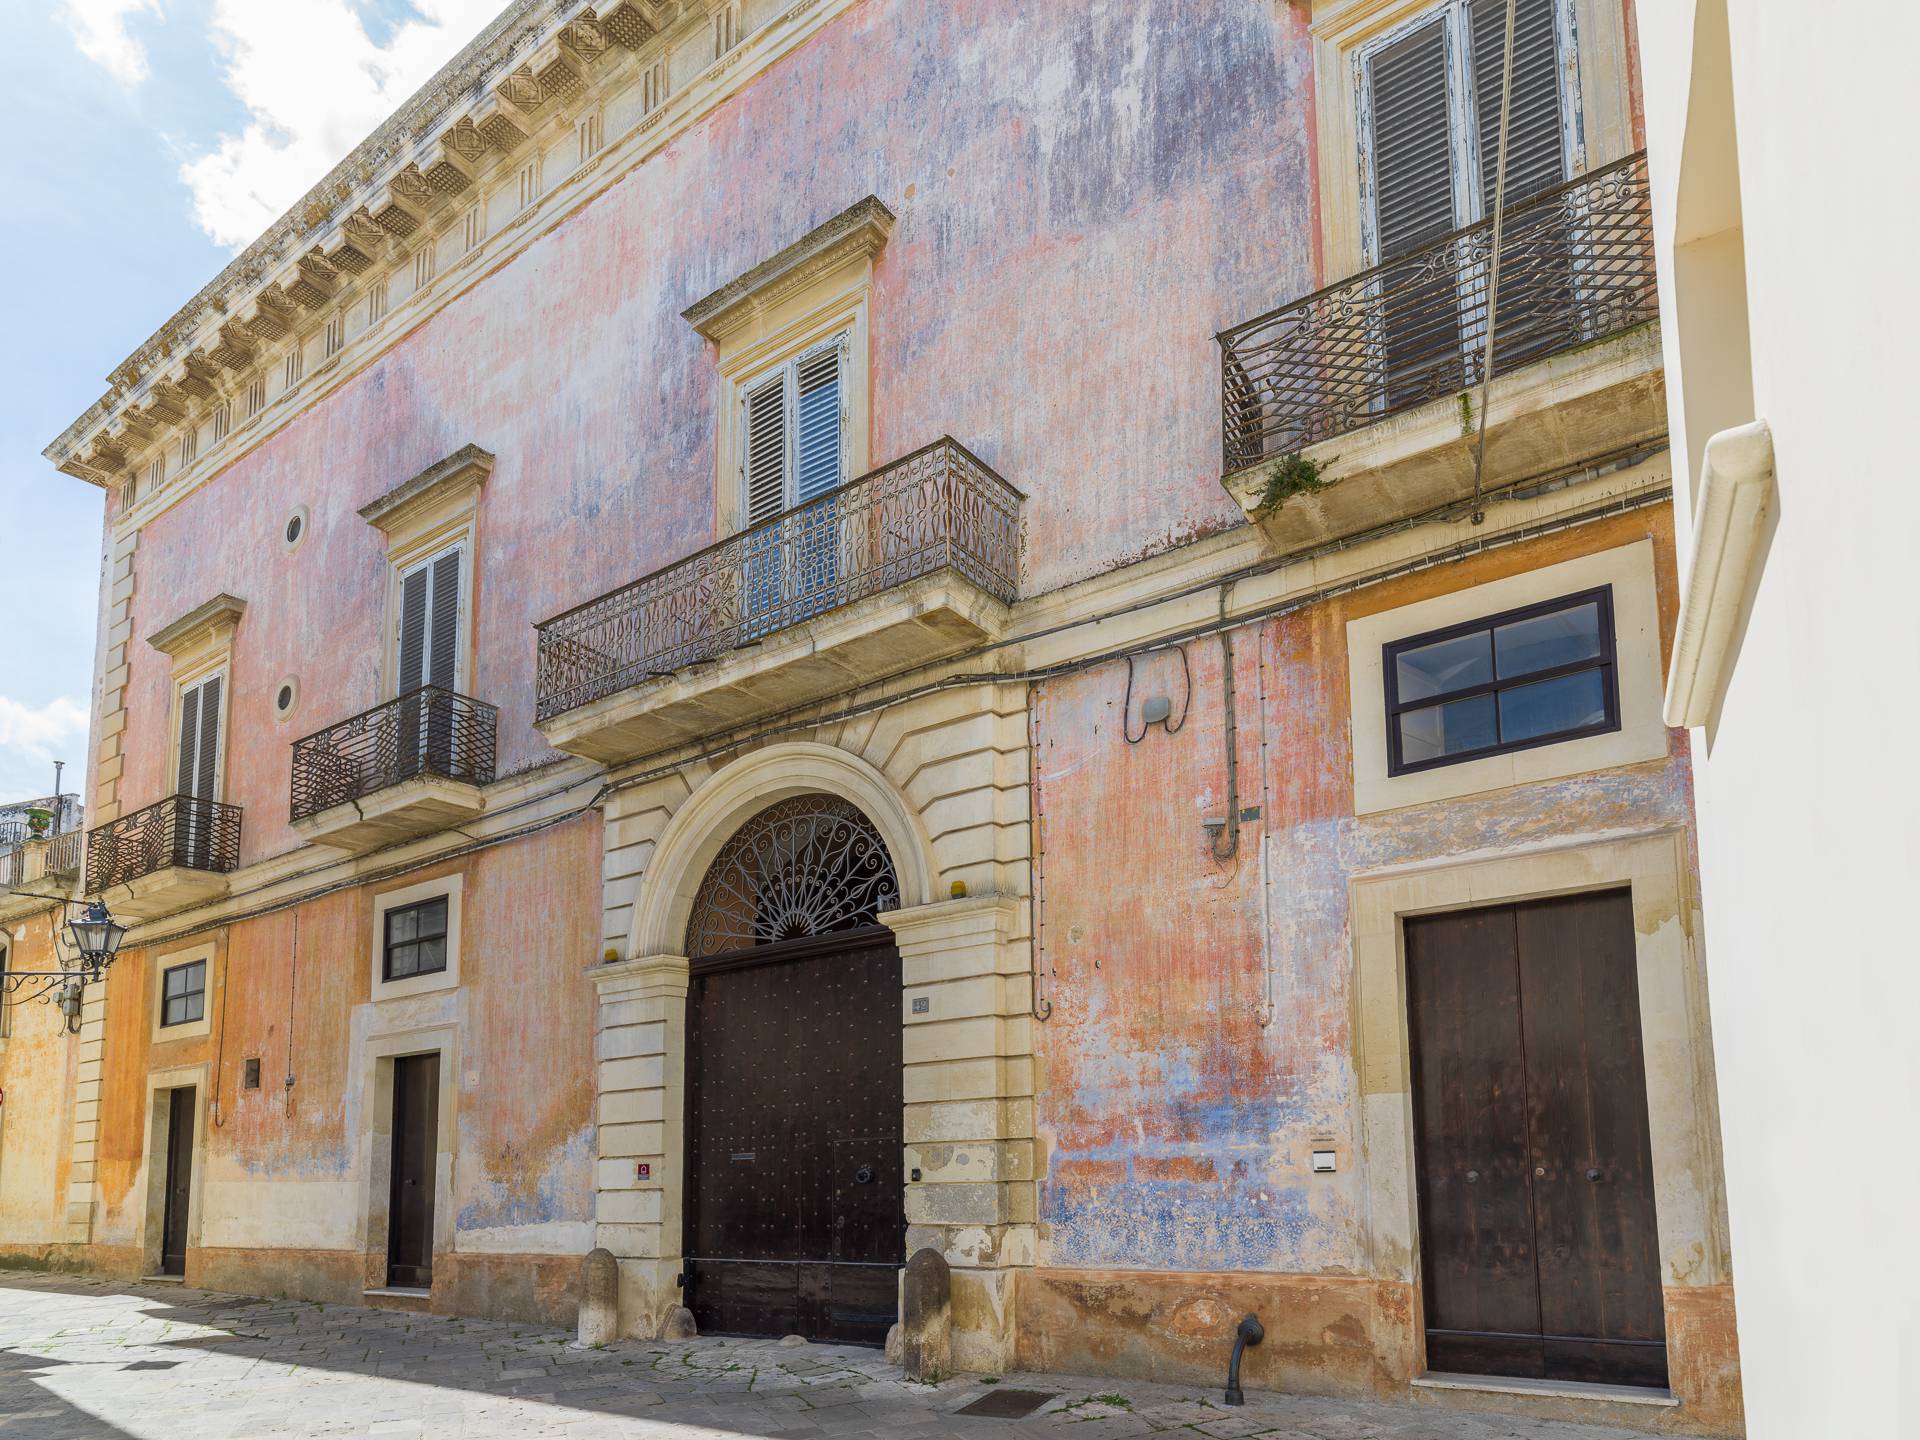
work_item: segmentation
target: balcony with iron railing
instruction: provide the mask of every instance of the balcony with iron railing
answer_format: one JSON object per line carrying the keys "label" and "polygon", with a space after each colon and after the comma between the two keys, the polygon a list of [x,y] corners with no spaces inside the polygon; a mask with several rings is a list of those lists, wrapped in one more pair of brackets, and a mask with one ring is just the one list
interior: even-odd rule
{"label": "balcony with iron railing", "polygon": [[613,764],[698,734],[843,691],[915,664],[946,658],[1003,632],[1017,589],[1021,494],[963,446],[946,438],[537,626],[536,724],[555,747]]}
{"label": "balcony with iron railing", "polygon": [[84,834],[79,829],[51,836],[35,836],[24,827],[0,827],[0,922],[56,904],[79,875],[84,854]]}
{"label": "balcony with iron railing", "polygon": [[[1222,332],[1223,472],[1227,489],[1276,541],[1293,544],[1342,535],[1461,499],[1472,490],[1493,269],[1493,223],[1487,219]],[[1501,236],[1484,484],[1491,489],[1657,441],[1665,431],[1653,238],[1645,158],[1642,151],[1507,209]],[[1275,505],[1274,464],[1302,456],[1330,486]]]}
{"label": "balcony with iron railing", "polygon": [[242,812],[239,807],[197,796],[175,795],[90,830],[87,843],[85,893],[106,896],[115,913],[131,919],[153,918],[225,895],[230,873],[238,866]]}
{"label": "balcony with iron railing", "polygon": [[358,853],[464,822],[484,810],[483,788],[495,779],[497,712],[494,706],[437,686],[425,686],[293,742],[290,817],[294,830],[308,841]]}

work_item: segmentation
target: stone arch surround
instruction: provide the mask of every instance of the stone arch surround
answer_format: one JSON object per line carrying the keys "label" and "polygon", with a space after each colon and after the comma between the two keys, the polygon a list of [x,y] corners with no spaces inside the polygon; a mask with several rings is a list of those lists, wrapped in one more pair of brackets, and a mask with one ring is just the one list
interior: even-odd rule
{"label": "stone arch surround", "polygon": [[927,696],[744,753],[695,762],[623,787],[617,774],[605,810],[603,958],[592,967],[597,991],[598,1166],[595,1237],[619,1261],[621,1332],[653,1336],[679,1303],[687,987],[686,928],[695,894],[723,843],[758,810],[789,796],[820,791],[856,803],[880,831],[895,864],[903,906],[884,915],[902,955],[903,1183],[909,1228],[905,1255],[931,1245],[953,1265],[954,1364],[992,1374],[1012,1364],[1015,1283],[1036,1250],[1027,715],[1025,686],[984,682]]}

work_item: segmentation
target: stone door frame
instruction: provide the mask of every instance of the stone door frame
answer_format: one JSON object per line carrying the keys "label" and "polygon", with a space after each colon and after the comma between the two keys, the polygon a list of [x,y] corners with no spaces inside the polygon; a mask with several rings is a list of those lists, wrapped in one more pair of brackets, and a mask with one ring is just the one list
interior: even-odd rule
{"label": "stone door frame", "polygon": [[[797,794],[828,793],[857,805],[889,847],[900,889],[901,907],[879,917],[894,933],[902,959],[903,1183],[909,1229],[906,1251],[937,1248],[953,1267],[954,1365],[994,1373],[1012,1364],[1014,1287],[1018,1269],[1032,1264],[1035,1241],[1030,906],[1025,895],[935,896],[936,857],[923,816],[900,787],[868,761],[833,745],[795,741],[757,749],[711,774],[677,805],[646,856],[625,954],[591,967],[597,990],[596,1061],[599,1139],[595,1238],[619,1263],[620,1333],[655,1337],[680,1304],[686,1019],[689,965],[682,951],[694,897],[720,847],[760,809]],[[608,849],[644,803],[616,794],[607,802]]]}

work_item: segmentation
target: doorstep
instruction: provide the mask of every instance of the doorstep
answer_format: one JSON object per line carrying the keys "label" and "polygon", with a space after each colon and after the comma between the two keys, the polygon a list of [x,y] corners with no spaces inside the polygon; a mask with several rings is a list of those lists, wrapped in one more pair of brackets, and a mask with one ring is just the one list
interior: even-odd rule
{"label": "doorstep", "polygon": [[184,1276],[161,1274],[141,1276],[141,1283],[146,1284],[176,1285],[184,1286]]}
{"label": "doorstep", "polygon": [[1596,1401],[1655,1407],[1678,1407],[1679,1401],[1669,1390],[1586,1382],[1541,1380],[1525,1378],[1430,1372],[1412,1379],[1411,1384],[1416,1390],[1467,1392],[1571,1400]]}
{"label": "doorstep", "polygon": [[432,1293],[430,1289],[422,1288],[385,1286],[363,1290],[363,1302],[371,1308],[418,1313],[429,1313],[431,1309]]}

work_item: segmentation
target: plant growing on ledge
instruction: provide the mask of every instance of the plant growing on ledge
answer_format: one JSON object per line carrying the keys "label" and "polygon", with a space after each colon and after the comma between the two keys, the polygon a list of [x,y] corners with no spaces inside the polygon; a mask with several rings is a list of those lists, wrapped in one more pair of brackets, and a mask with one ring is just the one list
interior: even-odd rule
{"label": "plant growing on ledge", "polygon": [[1331,457],[1324,463],[1308,458],[1296,451],[1279,458],[1267,469],[1265,485],[1253,513],[1254,519],[1262,519],[1274,512],[1295,496],[1323,491],[1335,483],[1325,472],[1339,457]]}

